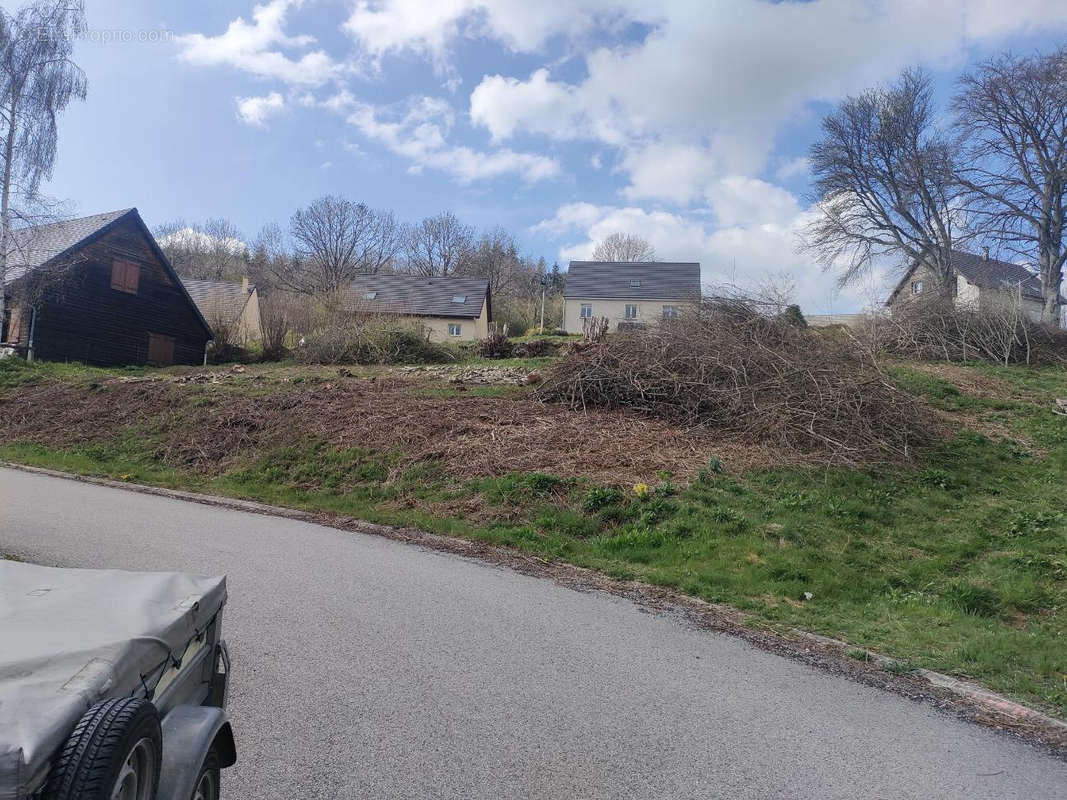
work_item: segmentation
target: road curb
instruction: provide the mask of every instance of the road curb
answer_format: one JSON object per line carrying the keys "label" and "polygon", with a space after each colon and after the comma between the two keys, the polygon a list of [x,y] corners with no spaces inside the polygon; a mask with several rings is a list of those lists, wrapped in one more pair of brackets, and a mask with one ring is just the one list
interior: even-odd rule
{"label": "road curb", "polygon": [[[889,673],[885,668],[898,663],[895,659],[833,638],[791,628],[789,635],[751,626],[743,613],[728,606],[714,604],[668,589],[632,581],[616,580],[589,569],[529,556],[510,549],[410,528],[402,528],[345,517],[269,505],[259,502],[87,476],[9,462],[0,462],[0,466],[24,472],[228,509],[290,519],[342,530],[380,536],[505,567],[529,575],[550,579],[571,589],[605,591],[661,613],[680,615],[697,627],[738,637],[758,647],[808,664],[814,667],[950,711],[966,719],[1046,747],[1061,757],[1067,757],[1067,723],[965,680],[924,668],[905,675]],[[858,652],[865,654],[862,661],[854,656]]]}

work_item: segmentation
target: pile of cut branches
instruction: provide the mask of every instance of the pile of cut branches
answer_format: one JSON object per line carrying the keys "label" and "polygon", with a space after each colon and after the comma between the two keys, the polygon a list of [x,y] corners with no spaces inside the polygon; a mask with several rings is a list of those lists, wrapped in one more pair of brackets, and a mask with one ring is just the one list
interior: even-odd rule
{"label": "pile of cut branches", "polygon": [[941,360],[949,362],[985,361],[1005,365],[1067,365],[1067,331],[1033,322],[1023,312],[1019,302],[988,303],[980,308],[956,307],[948,303],[914,301],[895,309],[892,316],[874,318],[861,334],[867,339],[870,346],[885,353],[924,360]]}
{"label": "pile of cut branches", "polygon": [[845,336],[832,336],[792,325],[787,320],[759,313],[753,304],[737,299],[715,299],[682,318],[639,332],[614,334],[601,343],[586,347],[557,363],[537,392],[539,399],[578,408],[627,409],[647,413],[688,427],[731,434],[747,441],[793,453],[816,454],[828,463],[851,464],[907,460],[913,447],[933,441],[938,436],[932,412],[893,384],[859,343]]}

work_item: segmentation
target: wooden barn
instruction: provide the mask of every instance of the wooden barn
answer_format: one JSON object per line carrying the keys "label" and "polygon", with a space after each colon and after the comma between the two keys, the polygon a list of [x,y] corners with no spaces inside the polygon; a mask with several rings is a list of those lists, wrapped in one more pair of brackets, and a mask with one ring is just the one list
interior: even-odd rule
{"label": "wooden barn", "polygon": [[32,359],[83,362],[96,365],[201,364],[213,332],[134,208],[77,219],[13,231],[6,267],[0,274],[4,300],[0,345]]}

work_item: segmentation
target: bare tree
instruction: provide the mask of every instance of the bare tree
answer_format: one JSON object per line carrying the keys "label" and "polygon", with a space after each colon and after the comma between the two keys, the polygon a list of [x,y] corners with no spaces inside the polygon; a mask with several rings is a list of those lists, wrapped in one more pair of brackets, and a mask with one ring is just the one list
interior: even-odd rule
{"label": "bare tree", "polygon": [[465,252],[454,274],[485,278],[489,281],[490,289],[494,297],[503,297],[511,294],[520,289],[524,264],[518,253],[517,245],[513,236],[502,228],[498,227],[490,231],[483,233],[476,243]]}
{"label": "bare tree", "polygon": [[951,293],[951,251],[957,235],[954,224],[961,189],[956,178],[955,151],[949,138],[937,129],[931,101],[930,78],[919,69],[907,69],[893,85],[849,97],[823,119],[820,139],[811,147],[810,158],[814,185],[813,200],[819,213],[804,233],[802,247],[813,253],[829,269],[844,263],[840,281],[844,285],[864,275],[879,257],[896,258],[903,268],[919,262],[932,272],[942,296]]}
{"label": "bare tree", "polygon": [[1043,298],[1042,322],[1058,323],[1060,289],[1067,252],[1064,217],[1067,212],[1067,46],[1049,55],[1026,57],[1003,55],[990,60],[962,76],[953,105],[966,156],[961,172],[981,235],[1038,264]]}
{"label": "bare tree", "polygon": [[361,257],[363,271],[374,274],[390,269],[393,265],[403,245],[406,230],[403,224],[399,222],[394,212],[387,210],[379,210],[374,213],[372,227]]}
{"label": "bare tree", "polygon": [[595,246],[591,258],[596,261],[623,262],[654,261],[656,257],[655,250],[647,240],[635,235],[618,232],[611,234]]}
{"label": "bare tree", "polygon": [[180,220],[161,225],[155,230],[156,239],[176,271],[183,277],[210,280],[238,280],[249,272],[249,251],[242,234],[231,221],[221,218],[212,218],[202,224],[196,223],[190,225]]}
{"label": "bare tree", "polygon": [[405,238],[404,249],[408,270],[421,276],[447,276],[454,273],[473,246],[474,232],[472,228],[460,222],[451,211],[447,211],[432,217],[426,218],[409,229]]}
{"label": "bare tree", "polygon": [[[392,212],[375,211],[366,205],[336,196],[323,196],[305,208],[299,210],[291,217],[289,233],[293,243],[292,254],[275,260],[274,274],[281,286],[306,294],[329,293],[345,287],[357,274],[376,272],[391,263],[400,245],[400,228]],[[280,230],[273,228],[268,231],[274,247],[281,242]]]}
{"label": "bare tree", "polygon": [[[0,9],[0,150],[3,160],[0,170],[0,286],[4,284],[12,245],[11,229],[16,219],[25,223],[41,222],[26,212],[43,204],[39,194],[40,182],[51,175],[58,146],[57,115],[74,99],[84,99],[88,88],[84,72],[71,59],[74,40],[85,28],[84,6],[80,0],[38,0],[11,14]],[[3,293],[0,289],[0,318],[3,310]]]}

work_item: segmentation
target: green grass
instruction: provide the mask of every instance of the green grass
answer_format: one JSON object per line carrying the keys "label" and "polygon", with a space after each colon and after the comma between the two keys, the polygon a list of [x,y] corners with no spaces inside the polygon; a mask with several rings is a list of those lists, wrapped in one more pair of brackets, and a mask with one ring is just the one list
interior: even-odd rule
{"label": "green grass", "polygon": [[[1000,378],[1010,389],[1003,397],[976,396],[920,369],[901,365],[892,370],[896,380],[940,409],[995,423],[1019,440],[998,439],[963,427],[912,469],[765,469],[730,475],[711,453],[690,483],[668,475],[647,475],[650,490],[641,498],[630,488],[541,473],[511,473],[473,480],[453,479],[434,460],[408,465],[401,454],[334,448],[315,442],[251,455],[212,475],[179,470],[162,462],[152,437],[151,419],[115,438],[61,450],[18,442],[0,444],[1,459],[82,473],[245,498],[462,536],[665,586],[744,610],[753,625],[782,629],[800,627],[891,656],[899,673],[925,667],[975,679],[992,688],[1065,715],[1067,704],[1067,419],[1051,413],[1053,397],[1067,397],[1067,370],[969,367],[975,374]],[[0,366],[0,399],[27,380],[50,379],[92,382],[100,375],[83,367],[42,365],[27,372]],[[319,374],[297,370],[289,378]],[[485,387],[490,396],[503,387]]]}

